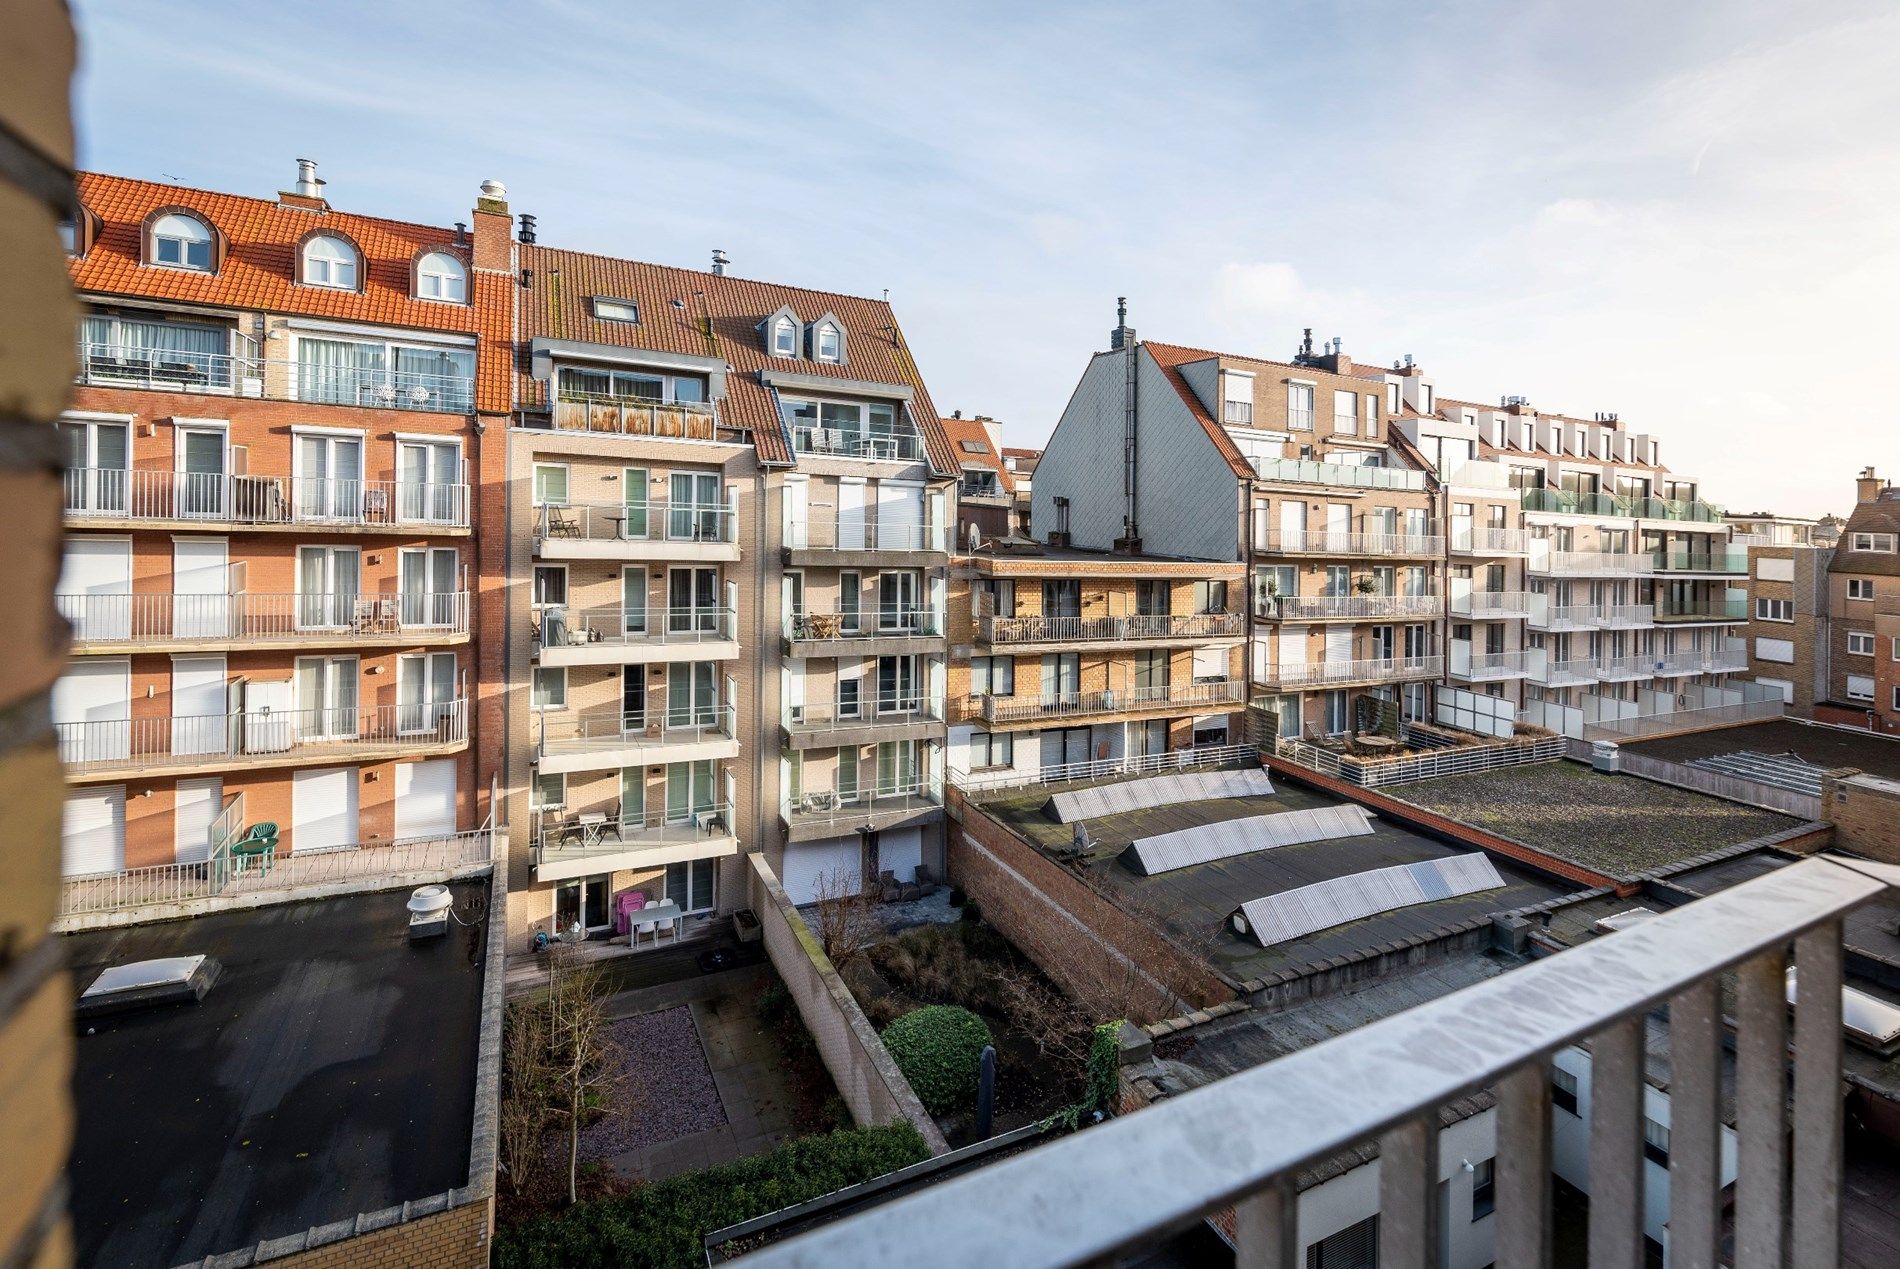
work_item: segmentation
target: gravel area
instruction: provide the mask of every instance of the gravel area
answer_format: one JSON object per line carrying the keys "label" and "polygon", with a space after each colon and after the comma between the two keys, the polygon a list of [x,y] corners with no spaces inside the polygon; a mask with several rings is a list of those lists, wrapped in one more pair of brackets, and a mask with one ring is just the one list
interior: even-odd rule
{"label": "gravel area", "polygon": [[1426,781],[1384,791],[1459,820],[1522,841],[1611,876],[1625,877],[1793,827],[1798,820],[1631,776],[1605,776],[1577,763],[1559,761]]}
{"label": "gravel area", "polygon": [[598,1160],[720,1127],[728,1122],[689,1007],[684,1005],[626,1018],[606,1028],[620,1051],[618,1097],[632,1101],[630,1112],[603,1120],[582,1130],[580,1154],[583,1159]]}

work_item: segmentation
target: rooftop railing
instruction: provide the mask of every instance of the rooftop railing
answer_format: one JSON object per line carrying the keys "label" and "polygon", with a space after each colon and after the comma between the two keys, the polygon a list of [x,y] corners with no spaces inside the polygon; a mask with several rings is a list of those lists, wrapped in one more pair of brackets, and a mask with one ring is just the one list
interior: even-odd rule
{"label": "rooftop railing", "polygon": [[474,409],[472,376],[350,366],[336,366],[133,345],[80,341],[77,382],[88,385],[219,394],[410,411],[469,413]]}
{"label": "rooftop railing", "polygon": [[255,525],[305,525],[325,527],[468,527],[468,486],[417,481],[381,481],[100,468],[68,468],[64,473],[64,511],[68,520],[185,521]]}
{"label": "rooftop railing", "polygon": [[1440,677],[1444,668],[1444,657],[1435,654],[1419,656],[1283,663],[1265,668],[1261,682],[1267,685],[1288,688],[1322,687],[1346,683],[1414,680]]}
{"label": "rooftop railing", "polygon": [[1411,469],[1278,458],[1255,457],[1252,462],[1258,477],[1263,480],[1348,487],[1423,491],[1426,487],[1426,473]]}
{"label": "rooftop railing", "polygon": [[1444,536],[1430,533],[1386,532],[1357,532],[1316,530],[1281,530],[1270,533],[1265,544],[1257,549],[1276,554],[1401,556],[1436,556],[1444,553]]}
{"label": "rooftop railing", "polygon": [[[1725,1254],[1721,1056],[1732,1016],[1738,1172],[1732,1201],[1738,1263],[1780,1263],[1784,1239],[1804,1264],[1833,1265],[1841,1260],[1842,1108],[1842,918],[1888,890],[1892,867],[1827,857],[1808,859],[1201,1087],[752,1253],[761,1269],[1007,1264],[1027,1269],[1131,1260],[1195,1220],[1232,1210],[1239,1265],[1291,1269],[1310,1263],[1299,1215],[1299,1174],[1368,1143],[1378,1144],[1378,1264],[1425,1265],[1437,1262],[1440,1114],[1459,1099],[1486,1090],[1496,1099],[1495,1264],[1548,1264],[1551,1248],[1552,1055],[1578,1043],[1590,1049],[1588,1253],[1593,1265],[1643,1264],[1646,1018],[1667,1007],[1671,1114],[1667,1204],[1670,1257],[1679,1264],[1716,1265]],[[1792,944],[1795,974],[1790,1026],[1787,949]],[[950,1230],[955,1238],[919,1238],[919,1230]]]}
{"label": "rooftop railing", "polygon": [[1009,617],[985,615],[979,618],[979,640],[993,644],[1026,644],[1056,642],[1122,642],[1136,640],[1185,640],[1239,636],[1244,630],[1244,617],[1233,613],[1174,614],[1138,614],[1122,616],[1031,616]]}
{"label": "rooftop railing", "polygon": [[467,741],[467,701],[460,699],[399,705],[240,711],[214,715],[101,719],[56,724],[61,759],[72,773],[88,773],[125,769],[218,766],[237,760],[345,756],[367,749],[459,743]]}
{"label": "rooftop railing", "polygon": [[468,631],[468,592],[367,595],[355,593],[262,594],[247,592],[224,594],[134,593],[126,594],[62,593],[55,596],[59,612],[72,625],[75,644],[134,642],[220,642],[240,640],[306,640],[314,644],[347,642],[358,639],[427,638],[465,635]]}
{"label": "rooftop railing", "polygon": [[1284,596],[1268,598],[1257,614],[1264,619],[1290,622],[1335,619],[1371,619],[1438,616],[1442,610],[1443,600],[1435,595],[1375,595],[1337,596]]}
{"label": "rooftop railing", "polygon": [[589,542],[733,544],[737,539],[737,489],[728,489],[723,503],[673,503],[659,498],[645,503],[539,503],[534,508],[535,534],[543,542]]}
{"label": "rooftop railing", "polygon": [[1041,697],[999,697],[984,695],[975,697],[981,717],[988,723],[1004,723],[1182,707],[1200,709],[1239,704],[1245,700],[1245,684],[1238,680],[1224,679],[1218,681],[1091,691],[1061,692]]}

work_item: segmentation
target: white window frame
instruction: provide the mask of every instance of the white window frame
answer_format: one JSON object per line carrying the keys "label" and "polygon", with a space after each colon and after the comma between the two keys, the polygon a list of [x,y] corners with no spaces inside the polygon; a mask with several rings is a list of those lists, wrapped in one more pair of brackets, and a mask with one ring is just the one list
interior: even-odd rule
{"label": "white window frame", "polygon": [[567,709],[568,691],[567,670],[564,666],[546,667],[533,667],[530,688],[530,706],[532,712],[563,711]]}
{"label": "white window frame", "polygon": [[[467,267],[460,259],[445,251],[436,250],[424,254],[416,263],[416,298],[432,302],[462,304],[467,304],[468,281]],[[445,261],[453,266],[452,271],[431,267],[431,261]]]}

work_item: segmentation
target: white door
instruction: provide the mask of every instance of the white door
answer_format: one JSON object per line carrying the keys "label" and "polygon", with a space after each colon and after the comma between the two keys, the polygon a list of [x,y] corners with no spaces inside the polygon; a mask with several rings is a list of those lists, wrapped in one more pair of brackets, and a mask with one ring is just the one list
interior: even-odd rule
{"label": "white door", "polygon": [[357,770],[353,767],[296,771],[293,779],[292,835],[289,848],[295,853],[338,849],[354,845],[358,838]]}
{"label": "white door", "polygon": [[221,538],[175,538],[173,569],[173,631],[176,638],[229,638],[232,633],[227,539]]}
{"label": "white door", "polygon": [[400,764],[395,769],[396,806],[395,811],[396,836],[400,839],[451,835],[456,831],[456,799],[457,792],[456,761],[453,757],[422,762]]}
{"label": "white door", "polygon": [[866,485],[862,479],[844,479],[837,485],[837,546],[841,549],[863,549],[866,545]]}
{"label": "white door", "polygon": [[225,656],[218,654],[206,656],[173,656],[172,661],[171,705],[172,709],[171,752],[175,755],[220,753],[226,746],[225,717],[227,697]]}
{"label": "white door", "polygon": [[73,790],[64,803],[62,826],[62,871],[67,877],[121,871],[124,866],[124,786],[110,786]]}
{"label": "white door", "polygon": [[1280,549],[1285,550],[1298,550],[1303,549],[1307,516],[1307,507],[1303,502],[1284,500],[1280,503]]}
{"label": "white door", "polygon": [[1353,660],[1353,633],[1351,627],[1329,628],[1325,636],[1325,658],[1328,663],[1347,662]]}
{"label": "white door", "polygon": [[181,779],[176,783],[175,806],[175,860],[180,863],[201,862],[209,855],[209,833],[222,808],[222,777],[214,777]]}
{"label": "white door", "polygon": [[923,550],[923,489],[922,485],[880,480],[878,488],[878,547],[882,550]]}
{"label": "white door", "polygon": [[836,838],[813,842],[788,844],[785,849],[784,862],[785,871],[784,886],[794,905],[804,905],[816,902],[824,895],[856,894],[861,886],[861,851],[856,835],[848,838]]}
{"label": "white door", "polygon": [[57,587],[59,610],[73,626],[76,640],[126,640],[132,636],[131,564],[132,552],[130,539],[70,537],[66,540],[62,570]]}
{"label": "white door", "polygon": [[914,881],[916,867],[923,862],[923,828],[912,827],[881,832],[878,836],[877,855],[879,871],[891,871],[901,884]]}
{"label": "white door", "polygon": [[52,697],[53,720],[59,737],[62,761],[70,764],[128,758],[131,749],[130,694],[130,662],[124,659],[88,660],[71,662],[54,686]]}

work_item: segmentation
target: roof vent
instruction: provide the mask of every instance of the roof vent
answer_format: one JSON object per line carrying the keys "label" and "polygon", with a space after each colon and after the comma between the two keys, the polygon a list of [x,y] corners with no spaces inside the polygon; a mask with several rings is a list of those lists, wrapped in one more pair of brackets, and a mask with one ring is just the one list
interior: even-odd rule
{"label": "roof vent", "polygon": [[451,909],[454,901],[453,896],[446,886],[438,884],[420,887],[413,891],[406,905],[409,914],[408,925],[408,938],[412,943],[447,935]]}

